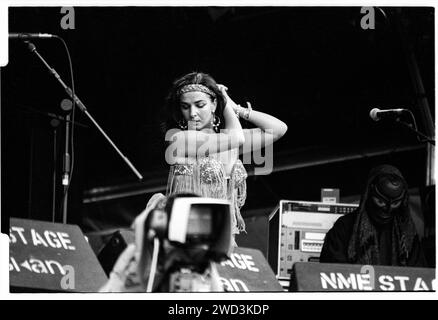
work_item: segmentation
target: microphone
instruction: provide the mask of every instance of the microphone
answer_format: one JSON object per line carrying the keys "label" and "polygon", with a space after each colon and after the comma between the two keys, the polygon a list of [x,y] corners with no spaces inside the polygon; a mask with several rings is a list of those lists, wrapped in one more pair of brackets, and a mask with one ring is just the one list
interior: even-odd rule
{"label": "microphone", "polygon": [[384,118],[395,118],[399,116],[403,113],[409,111],[406,109],[393,109],[381,110],[377,108],[373,108],[370,112],[369,115],[372,120],[377,121],[378,121]]}
{"label": "microphone", "polygon": [[43,39],[55,37],[57,36],[51,34],[45,33],[9,33],[9,38],[14,39],[24,39],[39,38]]}

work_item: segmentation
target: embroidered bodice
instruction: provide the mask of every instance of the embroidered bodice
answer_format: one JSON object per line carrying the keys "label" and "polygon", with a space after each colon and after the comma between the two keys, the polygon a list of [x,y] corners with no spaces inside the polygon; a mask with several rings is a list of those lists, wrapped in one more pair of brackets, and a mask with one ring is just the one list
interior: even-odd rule
{"label": "embroidered bodice", "polygon": [[238,233],[245,230],[245,226],[240,214],[240,208],[244,205],[246,198],[246,183],[247,173],[240,158],[233,164],[229,175],[226,174],[226,170],[224,164],[219,155],[214,154],[209,156],[185,161],[185,163],[174,164],[170,168],[167,187],[167,196],[176,193],[188,192],[197,194],[203,197],[209,197],[221,199],[226,199],[231,202],[231,206],[233,221],[233,233]]}

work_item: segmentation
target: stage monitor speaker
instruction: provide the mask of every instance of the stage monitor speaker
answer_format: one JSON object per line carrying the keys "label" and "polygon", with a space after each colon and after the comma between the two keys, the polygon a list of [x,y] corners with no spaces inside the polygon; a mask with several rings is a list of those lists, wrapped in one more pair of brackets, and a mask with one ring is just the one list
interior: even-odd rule
{"label": "stage monitor speaker", "polygon": [[264,256],[259,250],[248,248],[236,247],[231,255],[230,259],[217,264],[218,274],[226,292],[272,292],[285,291],[277,280],[273,271]]}
{"label": "stage monitor speaker", "polygon": [[313,263],[298,262],[293,265],[290,281],[289,291],[323,292],[328,291],[429,291],[436,290],[435,283],[435,269],[431,268],[420,268],[364,265]]}
{"label": "stage monitor speaker", "polygon": [[108,277],[113,268],[113,267],[121,253],[126,249],[127,245],[134,242],[135,238],[133,230],[129,229],[118,229],[114,230],[110,230],[95,232],[87,233],[87,237],[89,242],[95,253],[103,269]]}
{"label": "stage monitor speaker", "polygon": [[107,278],[96,256],[78,226],[40,221],[10,218],[10,252],[9,256],[10,288],[11,292],[97,292],[106,283]]}

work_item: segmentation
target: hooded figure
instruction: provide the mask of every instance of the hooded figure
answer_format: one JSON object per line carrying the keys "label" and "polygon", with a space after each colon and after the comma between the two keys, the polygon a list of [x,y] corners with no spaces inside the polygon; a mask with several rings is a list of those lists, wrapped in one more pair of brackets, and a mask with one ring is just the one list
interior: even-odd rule
{"label": "hooded figure", "polygon": [[414,223],[410,215],[408,187],[404,178],[397,168],[387,165],[382,165],[371,170],[367,182],[365,191],[361,199],[359,207],[351,213],[339,218],[326,236],[320,258],[320,262],[374,265],[411,266],[424,267],[426,264]]}

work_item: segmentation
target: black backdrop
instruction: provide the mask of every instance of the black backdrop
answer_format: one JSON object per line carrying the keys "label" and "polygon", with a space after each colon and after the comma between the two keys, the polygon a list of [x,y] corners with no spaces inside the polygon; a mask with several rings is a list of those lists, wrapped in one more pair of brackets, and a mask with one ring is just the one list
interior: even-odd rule
{"label": "black backdrop", "polygon": [[[404,39],[410,45],[419,67],[431,111],[434,117],[434,8],[402,8],[384,8],[385,16],[376,9],[376,29],[362,30],[360,8],[242,7],[75,7],[75,30],[62,30],[60,7],[9,8],[9,32],[45,32],[60,35],[68,43],[73,61],[76,92],[96,120],[145,177],[145,183],[153,187],[165,183],[167,167],[164,160],[163,138],[158,127],[164,98],[171,83],[176,77],[194,70],[208,72],[219,82],[227,85],[233,98],[238,102],[250,101],[255,109],[272,114],[288,123],[289,131],[274,147],[274,173],[265,177],[250,176],[246,210],[273,207],[279,199],[319,200],[320,187],[339,187],[343,196],[357,195],[371,166],[385,162],[400,166],[412,187],[423,187],[425,182],[425,149],[410,132],[390,122],[372,122],[368,115],[371,107],[412,109],[423,131],[418,102],[395,21],[400,18],[406,32]],[[2,215],[51,220],[53,159],[53,130],[48,113],[62,114],[59,106],[66,93],[19,40],[10,40],[9,63],[2,71]],[[76,120],[87,127],[77,126],[75,130],[75,164],[69,200],[69,222],[81,224],[93,215],[106,223],[97,228],[109,225],[127,225],[147,201],[147,194],[91,205],[83,205],[84,194],[98,187],[136,183],[135,176],[84,115],[77,109]],[[55,40],[34,40],[38,50],[59,73],[66,83],[70,84],[67,56],[60,42]],[[58,131],[58,181],[63,144],[61,124]],[[332,164],[323,157],[328,150],[340,157]],[[60,221],[60,203],[58,197],[56,219]],[[342,162],[342,154],[354,155]],[[382,150],[373,157],[372,150]]]}

